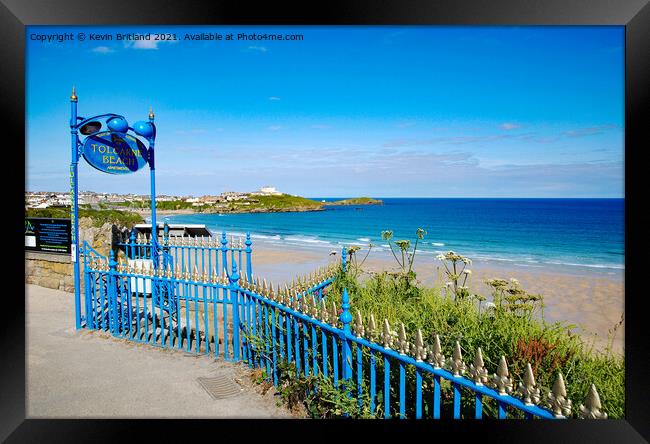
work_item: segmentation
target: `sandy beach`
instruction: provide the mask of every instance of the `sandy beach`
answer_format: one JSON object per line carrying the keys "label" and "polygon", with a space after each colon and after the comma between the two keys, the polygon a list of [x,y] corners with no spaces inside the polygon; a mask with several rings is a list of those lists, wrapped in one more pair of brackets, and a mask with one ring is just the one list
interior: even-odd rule
{"label": "sandy beach", "polygon": [[[468,269],[472,269],[471,291],[491,297],[484,280],[490,278],[516,278],[524,289],[530,293],[544,295],[543,317],[548,322],[564,321],[575,326],[570,330],[579,335],[589,344],[593,344],[595,349],[604,351],[608,342],[608,332],[620,321],[624,311],[624,271],[612,272],[588,271],[569,269],[532,268],[493,262],[474,261]],[[256,241],[253,250],[253,274],[276,283],[290,281],[293,276],[307,273],[334,260],[339,254],[330,257],[330,249],[311,249],[289,246],[271,245]],[[436,267],[442,265],[433,254],[417,255],[414,266],[418,279],[426,286],[440,285],[439,271]],[[372,251],[362,268],[374,271],[395,269],[394,259],[386,253]],[[624,354],[624,324],[617,328],[612,344],[612,352],[619,354]]]}

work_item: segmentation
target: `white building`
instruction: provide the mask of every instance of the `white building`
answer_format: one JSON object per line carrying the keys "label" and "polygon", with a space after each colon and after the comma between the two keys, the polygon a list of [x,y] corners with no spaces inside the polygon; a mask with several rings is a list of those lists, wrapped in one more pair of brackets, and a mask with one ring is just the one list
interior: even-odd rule
{"label": "white building", "polygon": [[275,187],[271,186],[262,186],[259,191],[251,193],[253,195],[281,195],[282,193],[278,191]]}

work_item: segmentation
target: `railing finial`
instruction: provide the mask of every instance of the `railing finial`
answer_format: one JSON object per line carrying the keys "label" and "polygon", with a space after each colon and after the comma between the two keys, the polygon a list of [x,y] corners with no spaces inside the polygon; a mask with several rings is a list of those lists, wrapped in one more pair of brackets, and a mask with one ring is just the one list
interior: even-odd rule
{"label": "railing finial", "polygon": [[540,400],[540,390],[536,386],[535,380],[531,365],[530,363],[527,363],[526,368],[523,379],[523,384],[519,382],[518,392],[523,396],[525,405],[537,405]]}
{"label": "railing finial", "polygon": [[603,412],[601,403],[599,395],[594,384],[591,384],[589,390],[587,397],[585,400],[585,404],[579,406],[581,418],[586,419],[607,419],[607,413]]}
{"label": "railing finial", "polygon": [[377,328],[375,318],[373,314],[371,312],[370,316],[368,328],[368,333],[370,340],[375,341],[376,338],[377,340]]}
{"label": "railing finial", "polygon": [[478,346],[474,361],[470,366],[470,373],[472,376],[472,378],[477,385],[483,385],[488,382],[488,372],[484,365],[484,361],[482,355],[482,350]]}
{"label": "railing finial", "polygon": [[363,322],[360,311],[357,308],[356,313],[354,328],[354,332],[357,337],[361,338],[364,336],[365,330],[363,324]]}
{"label": "railing finial", "polygon": [[417,361],[422,361],[426,358],[427,354],[427,350],[424,344],[422,333],[421,329],[417,329],[415,341],[414,348],[415,357]]}
{"label": "railing finial", "polygon": [[555,416],[559,418],[563,418],[570,415],[572,406],[571,400],[567,398],[567,393],[562,373],[560,372],[552,387],[552,391],[547,393],[547,402],[553,411]]}
{"label": "railing finial", "polygon": [[429,353],[427,361],[429,363],[435,368],[438,369],[443,367],[446,361],[444,354],[442,352],[439,335],[436,334],[434,338],[434,343]]}
{"label": "railing finial", "polygon": [[505,395],[509,394],[512,390],[513,385],[512,380],[509,375],[507,364],[505,357],[502,355],[500,359],[496,374],[493,375],[493,385],[499,390],[499,395]]}
{"label": "railing finial", "polygon": [[459,341],[456,341],[452,357],[449,360],[449,364],[453,373],[453,376],[458,377],[462,376],[466,368],[466,366],[462,359],[462,354],[460,345]]}

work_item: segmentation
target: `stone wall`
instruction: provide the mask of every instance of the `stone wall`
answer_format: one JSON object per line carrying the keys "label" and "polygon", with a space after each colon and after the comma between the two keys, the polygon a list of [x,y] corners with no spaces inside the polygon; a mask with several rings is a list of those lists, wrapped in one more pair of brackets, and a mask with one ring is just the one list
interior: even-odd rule
{"label": "stone wall", "polygon": [[25,254],[25,282],[49,288],[61,290],[68,292],[74,292],[73,271],[73,267],[69,255],[41,253],[27,251]]}
{"label": "stone wall", "polygon": [[[70,292],[74,292],[73,269],[73,264],[69,255],[26,251],[25,256],[25,282],[49,288]],[[113,248],[117,259],[124,254],[116,248],[116,243],[126,239],[127,228],[115,226],[107,223],[100,227],[93,227],[91,218],[81,218],[79,222],[79,242],[81,247],[85,239],[99,254],[108,256],[110,249]],[[80,286],[83,291],[83,275],[80,275]]]}

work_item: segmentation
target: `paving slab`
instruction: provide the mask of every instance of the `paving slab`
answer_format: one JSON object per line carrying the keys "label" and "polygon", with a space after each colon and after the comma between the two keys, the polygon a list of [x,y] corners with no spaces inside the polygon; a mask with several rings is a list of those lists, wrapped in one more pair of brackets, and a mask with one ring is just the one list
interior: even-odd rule
{"label": "paving slab", "polygon": [[[293,418],[287,409],[276,406],[278,397],[268,393],[263,395],[255,390],[249,380],[250,370],[244,365],[175,350],[171,350],[114,338],[109,333],[75,329],[73,294],[28,284],[25,286],[26,314],[26,405],[28,418]],[[227,397],[217,399],[204,388],[199,378],[227,378],[240,388],[239,393],[234,393],[232,387]]]}

